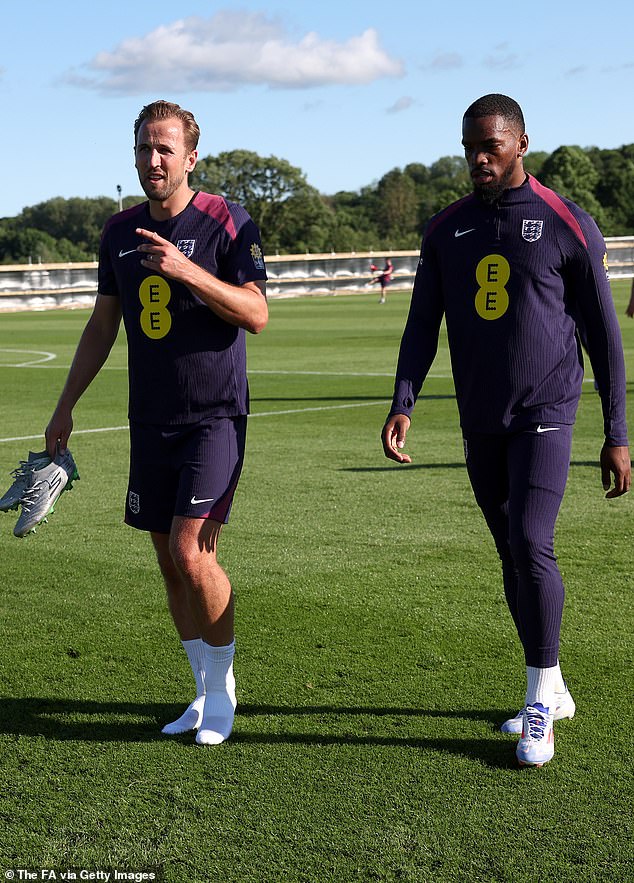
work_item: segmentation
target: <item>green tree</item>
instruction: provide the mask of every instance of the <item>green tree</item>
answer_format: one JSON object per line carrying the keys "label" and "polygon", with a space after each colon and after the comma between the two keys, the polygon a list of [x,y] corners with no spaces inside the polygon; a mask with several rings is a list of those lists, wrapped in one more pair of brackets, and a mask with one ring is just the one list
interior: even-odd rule
{"label": "green tree", "polygon": [[412,177],[397,168],[392,170],[382,177],[377,186],[377,194],[379,203],[378,216],[378,226],[384,240],[388,240],[395,247],[406,247],[411,243],[415,244],[418,238],[418,222],[416,184]]}
{"label": "green tree", "polygon": [[544,151],[529,151],[524,158],[523,164],[525,171],[531,174],[535,177],[541,180],[541,170],[549,154]]}
{"label": "green tree", "polygon": [[55,239],[65,238],[71,241],[87,255],[97,254],[102,229],[107,219],[118,210],[118,203],[109,197],[86,198],[75,197],[68,199],[57,197],[23,210],[18,219],[26,227],[34,228],[47,233]]}
{"label": "green tree", "polygon": [[95,254],[89,255],[76,245],[64,237],[58,239],[41,230],[25,227],[16,219],[2,219],[0,223],[0,264],[23,264],[31,262],[55,263],[60,262],[81,262],[94,259]]}
{"label": "green tree", "polygon": [[472,191],[472,185],[467,165],[463,157],[459,156],[445,156],[436,161],[429,167],[426,182],[423,177],[417,191],[418,199],[419,230],[422,231],[431,217],[449,205]]}
{"label": "green tree", "polygon": [[634,233],[634,145],[612,150],[599,149],[595,147],[588,149],[587,153],[598,173],[598,180],[595,186],[596,196],[604,210],[606,217],[605,235],[626,235]]}
{"label": "green tree", "polygon": [[550,155],[544,162],[541,170],[540,179],[543,184],[575,202],[594,217],[600,227],[605,228],[605,214],[594,192],[599,180],[599,174],[587,153],[581,148],[577,146],[561,146]]}
{"label": "green tree", "polygon": [[[379,180],[356,191],[342,191],[325,197],[307,183],[304,173],[286,160],[274,156],[261,157],[253,151],[236,150],[202,158],[189,179],[192,187],[220,194],[244,205],[260,228],[267,253],[381,250],[386,248],[417,248],[428,218],[473,190],[464,157],[445,155],[429,166],[416,162],[389,171]],[[546,185],[575,201],[595,217],[605,236],[634,234],[634,143],[614,150],[562,146],[550,155],[542,151],[528,153],[524,167]],[[119,208],[115,200],[106,197],[65,199],[58,197],[25,209],[18,217],[0,219],[0,262],[92,260],[96,256],[103,224]],[[126,196],[122,203],[125,208],[145,200],[143,196]]]}
{"label": "green tree", "polygon": [[404,173],[410,177],[414,182],[417,188],[428,184],[430,177],[430,171],[428,167],[421,163],[410,163],[404,167]]}
{"label": "green tree", "polygon": [[189,180],[192,187],[221,195],[244,206],[260,229],[267,249],[285,251],[293,248],[296,241],[298,250],[316,250],[324,248],[324,241],[330,239],[333,219],[325,202],[317,190],[308,184],[302,171],[287,161],[274,156],[262,157],[253,151],[235,150],[200,159]]}
{"label": "green tree", "polygon": [[382,246],[381,237],[378,228],[379,201],[376,186],[366,186],[357,191],[341,191],[326,199],[334,215],[333,244],[334,250],[339,252],[360,251],[369,251]]}

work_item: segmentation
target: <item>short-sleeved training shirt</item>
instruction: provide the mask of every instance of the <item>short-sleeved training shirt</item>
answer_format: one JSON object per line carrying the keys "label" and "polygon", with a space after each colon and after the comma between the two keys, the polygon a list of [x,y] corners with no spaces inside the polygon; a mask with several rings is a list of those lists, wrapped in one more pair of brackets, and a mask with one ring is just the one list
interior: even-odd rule
{"label": "short-sleeved training shirt", "polygon": [[98,278],[98,294],[119,297],[128,341],[129,393],[129,418],[144,424],[171,425],[191,424],[209,416],[234,416],[248,413],[248,396],[245,331],[224,321],[184,285],[142,266],[143,254],[135,249],[145,241],[135,232],[137,227],[153,231],[172,243],[191,260],[222,281],[238,286],[267,278],[259,231],[245,209],[218,196],[197,192],[183,212],[163,222],[152,219],[146,202],[115,215],[105,224],[100,247]]}
{"label": "short-sleeved training shirt", "polygon": [[431,220],[425,234],[407,323],[402,339],[391,413],[410,414],[436,352],[441,321],[445,317],[461,425],[465,433],[499,433],[520,430],[538,422],[574,423],[583,377],[583,359],[577,331],[582,329],[601,397],[606,441],[612,445],[627,445],[625,413],[625,370],[620,331],[609,284],[605,243],[593,219],[574,203],[547,188],[529,175],[522,186],[506,190],[499,201],[489,205],[474,193],[449,206]]}

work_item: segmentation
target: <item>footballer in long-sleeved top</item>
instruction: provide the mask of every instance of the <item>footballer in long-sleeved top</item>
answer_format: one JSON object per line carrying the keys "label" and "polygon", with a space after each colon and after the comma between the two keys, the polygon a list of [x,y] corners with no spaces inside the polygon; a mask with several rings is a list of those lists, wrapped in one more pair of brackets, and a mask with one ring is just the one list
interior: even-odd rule
{"label": "footballer in long-sleeved top", "polygon": [[147,269],[140,262],[145,255],[136,250],[140,241],[136,228],[154,231],[175,244],[187,257],[221,280],[237,286],[253,281],[267,279],[259,231],[244,208],[219,196],[197,192],[182,212],[164,221],[153,220],[146,202],[111,217],[104,230],[100,250],[98,290],[101,295],[119,296],[128,340],[129,361],[130,419],[145,424],[177,425],[194,423],[208,416],[235,416],[248,413],[245,330],[228,323],[218,316],[183,284]]}
{"label": "footballer in long-sleeved top", "polygon": [[453,204],[430,220],[424,239],[409,314],[401,344],[391,414],[410,414],[436,352],[441,321],[445,314],[459,414],[464,433],[506,433],[544,422],[574,424],[583,375],[583,358],[576,329],[581,326],[601,395],[607,444],[627,445],[625,414],[625,370],[619,329],[608,280],[605,243],[593,219],[572,202],[549,190],[528,174],[523,186],[507,189],[500,200],[488,205],[475,192]]}

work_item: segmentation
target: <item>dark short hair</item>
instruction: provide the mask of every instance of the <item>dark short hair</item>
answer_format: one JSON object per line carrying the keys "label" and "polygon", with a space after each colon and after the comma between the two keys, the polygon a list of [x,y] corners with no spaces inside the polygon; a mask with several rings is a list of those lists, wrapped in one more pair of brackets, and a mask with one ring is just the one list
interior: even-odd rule
{"label": "dark short hair", "polygon": [[177,104],[162,100],[158,100],[143,107],[136,120],[134,126],[135,146],[137,140],[138,132],[143,122],[148,121],[153,122],[175,118],[180,120],[183,126],[185,142],[188,151],[196,150],[200,134],[200,130],[192,113],[182,108]]}
{"label": "dark short hair", "polygon": [[519,126],[522,135],[525,131],[525,123],[523,113],[519,104],[513,99],[505,95],[496,93],[492,93],[481,97],[471,104],[464,114],[464,118],[477,118],[496,115],[500,116],[507,122]]}

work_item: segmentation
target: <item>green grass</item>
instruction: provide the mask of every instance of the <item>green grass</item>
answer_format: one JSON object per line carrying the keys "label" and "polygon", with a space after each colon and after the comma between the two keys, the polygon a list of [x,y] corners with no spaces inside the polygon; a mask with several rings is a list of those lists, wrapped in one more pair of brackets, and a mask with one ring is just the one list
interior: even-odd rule
{"label": "green grass", "polygon": [[[569,485],[558,525],[557,551],[568,590],[560,657],[579,708],[575,720],[557,725],[557,756],[542,771],[516,769],[513,738],[498,733],[497,725],[520,705],[524,689],[523,660],[503,598],[495,550],[468,486],[444,341],[417,409],[407,445],[415,463],[404,469],[383,459],[379,439],[408,302],[407,293],[392,293],[384,308],[371,295],[272,302],[269,328],[249,343],[252,403],[247,462],[220,554],[237,591],[238,715],[232,740],[216,749],[197,748],[189,736],[167,739],[158,730],[191,699],[192,676],[166,610],[162,585],[146,536],[122,525],[127,472],[127,432],[85,432],[126,425],[125,344],[121,338],[104,370],[77,406],[71,446],[82,478],[60,501],[49,523],[21,542],[13,538],[14,513],[0,515],[1,606],[0,709],[0,873],[15,868],[160,869],[166,882],[354,881],[622,881],[634,879],[631,844],[631,738],[630,693],[633,499],[604,500],[597,464],[602,424],[598,397],[586,383],[576,429]],[[4,477],[30,449],[41,449],[40,434],[52,411],[87,313],[79,311],[4,315],[0,319],[0,468]],[[634,360],[634,322],[623,318],[631,398]],[[20,349],[54,353],[57,358],[37,366],[11,367],[34,357],[6,351]],[[624,312],[628,286],[613,285],[620,317]]]}

